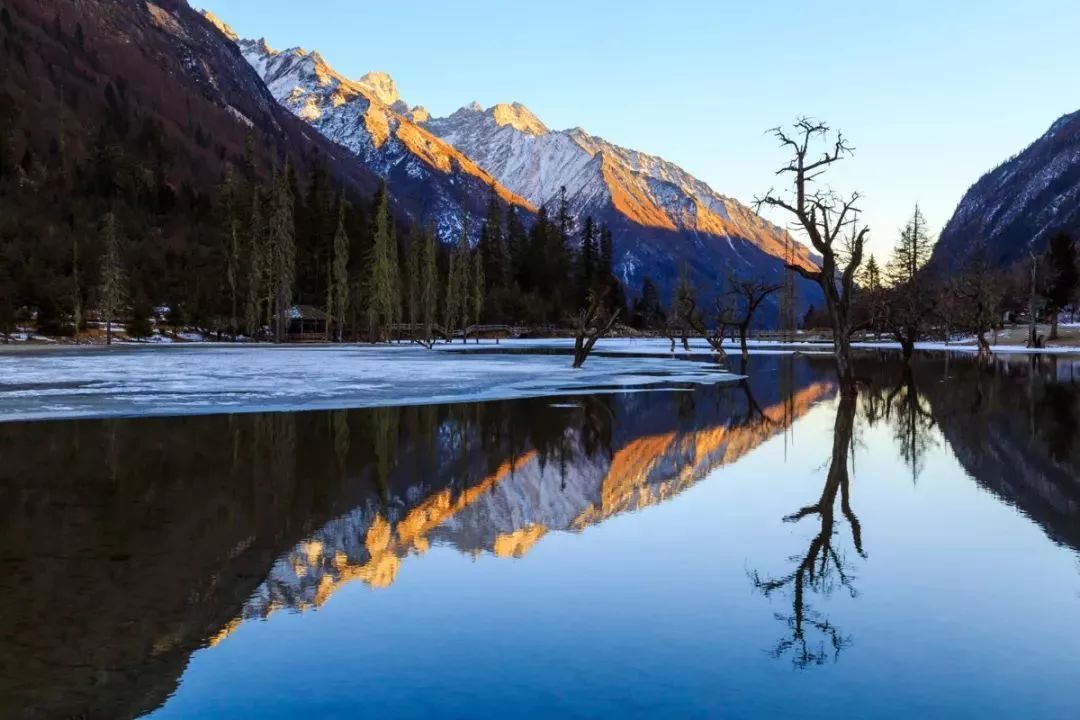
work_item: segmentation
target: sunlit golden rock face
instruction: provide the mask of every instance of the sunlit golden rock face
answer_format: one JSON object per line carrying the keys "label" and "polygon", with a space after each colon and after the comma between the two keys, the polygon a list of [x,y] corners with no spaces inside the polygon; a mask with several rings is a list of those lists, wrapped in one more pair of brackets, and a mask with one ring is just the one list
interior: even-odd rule
{"label": "sunlit golden rock face", "polygon": [[497,535],[492,550],[497,557],[511,557],[522,558],[547,532],[547,528],[539,524],[533,524],[509,533]]}
{"label": "sunlit golden rock face", "polygon": [[669,433],[636,439],[617,452],[612,459],[610,469],[602,484],[599,502],[586,507],[572,524],[573,529],[579,530],[623,512],[640,509],[662,502],[678,494],[719,467],[733,463],[764,442],[787,428],[815,404],[831,394],[835,387],[830,383],[815,383],[794,394],[790,401],[762,409],[763,420],[735,426],[718,426],[683,434]]}
{"label": "sunlit golden rock face", "polygon": [[411,108],[401,100],[392,79],[385,73],[370,73],[355,81],[336,72],[318,53],[296,48],[279,52],[270,48],[263,42],[240,40],[238,44],[248,61],[263,78],[274,97],[293,113],[310,123],[321,133],[359,155],[377,172],[385,175],[393,165],[418,160],[431,172],[443,175],[460,173],[477,181],[485,194],[491,187],[503,201],[534,211],[534,205],[506,188],[461,152],[419,125],[429,119],[429,113],[422,107]]}

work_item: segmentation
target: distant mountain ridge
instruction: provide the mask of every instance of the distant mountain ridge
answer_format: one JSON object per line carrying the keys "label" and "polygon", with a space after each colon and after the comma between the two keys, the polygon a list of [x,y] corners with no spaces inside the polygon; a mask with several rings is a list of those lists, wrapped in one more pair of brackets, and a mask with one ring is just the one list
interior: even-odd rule
{"label": "distant mountain ridge", "polygon": [[942,233],[934,254],[934,262],[952,265],[963,259],[976,243],[985,243],[992,261],[999,265],[1006,265],[1026,257],[1030,249],[1041,253],[1052,235],[1060,229],[1080,235],[1080,111],[1063,116],[1053,123],[1047,132],[1021,152],[984,175],[966,192]]}
{"label": "distant mountain ridge", "polygon": [[[464,227],[463,208],[473,228],[479,227],[491,188],[505,201],[532,212],[532,204],[506,189],[471,159],[415,122],[428,119],[427,113],[422,107],[410,107],[401,99],[393,80],[387,73],[369,73],[357,80],[348,79],[331,68],[318,52],[295,48],[278,52],[262,40],[236,40],[245,59],[255,69],[279,103],[330,140],[352,151],[372,172],[386,180],[392,194],[418,213],[420,222],[432,224],[443,243],[453,241]],[[236,36],[227,25],[220,25],[227,36]]]}
{"label": "distant mountain ridge", "polygon": [[[353,151],[373,172],[387,180],[395,197],[405,196],[408,206],[420,208],[423,222],[434,222],[440,239],[449,243],[464,226],[460,208],[466,208],[471,225],[478,228],[483,205],[491,187],[507,202],[532,211],[553,202],[564,187],[571,212],[580,221],[589,216],[611,228],[614,242],[614,269],[633,294],[649,276],[667,301],[683,266],[708,305],[730,274],[758,276],[778,283],[783,281],[785,260],[813,268],[817,261],[809,249],[744,205],[717,192],[675,164],[658,157],[612,144],[579,128],[555,132],[524,105],[504,102],[485,109],[474,103],[444,118],[432,118],[424,106],[412,106],[402,100],[390,75],[372,72],[354,81],[335,71],[318,52],[301,49],[275,50],[263,40],[243,40],[210,13],[206,17],[235,42],[281,104],[330,139]],[[800,278],[796,280],[801,308],[820,302],[820,290]],[[775,321],[779,299],[773,296],[758,319],[764,325]]]}
{"label": "distant mountain ridge", "polygon": [[[579,128],[553,132],[536,115],[520,103],[498,104],[485,110],[474,102],[447,117],[428,120],[424,126],[468,155],[506,187],[537,206],[552,202],[565,186],[569,207],[576,217],[591,216],[614,229],[616,274],[634,290],[649,275],[669,294],[682,264],[687,264],[691,277],[707,300],[732,272],[782,280],[785,258],[805,267],[816,267],[816,259],[805,245],[793,240],[786,231],[765,220],[743,204],[722,195],[675,164],[658,157],[610,143]],[[819,297],[818,288],[799,280],[803,306]],[[776,297],[770,309],[776,311]]]}

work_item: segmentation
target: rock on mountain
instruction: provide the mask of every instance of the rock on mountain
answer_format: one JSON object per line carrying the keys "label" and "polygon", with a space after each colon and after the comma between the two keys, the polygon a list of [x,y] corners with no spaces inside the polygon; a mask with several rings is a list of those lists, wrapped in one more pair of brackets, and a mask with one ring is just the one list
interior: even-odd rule
{"label": "rock on mountain", "polygon": [[[430,118],[423,107],[410,107],[401,98],[391,77],[379,71],[352,81],[331,68],[318,52],[296,48],[277,52],[263,40],[237,40],[237,44],[247,61],[262,77],[271,94],[287,109],[326,137],[353,152],[372,171],[387,181],[392,195],[424,223],[432,223],[443,242],[451,241],[460,233],[464,220],[462,208],[470,215],[471,226],[478,229],[491,187],[504,201],[532,210],[530,203],[500,185],[488,173],[454,147],[417,124]],[[232,33],[225,25],[223,32]]]}
{"label": "rock on mountain", "polygon": [[993,261],[1003,266],[1026,257],[1030,248],[1039,251],[1044,249],[1051,235],[1060,229],[1080,234],[1080,111],[1059,118],[1045,134],[1017,155],[987,173],[967,191],[942,233],[933,260],[951,265],[962,259],[977,242],[985,243]]}
{"label": "rock on mountain", "polygon": [[[649,275],[665,290],[670,290],[682,262],[688,263],[694,280],[705,293],[724,280],[729,271],[780,280],[783,275],[783,261],[790,249],[792,260],[809,268],[817,264],[809,249],[740,203],[717,192],[676,165],[661,158],[618,146],[578,128],[554,132],[522,104],[499,104],[485,110],[474,103],[444,118],[431,119],[423,125],[473,159],[506,187],[538,207],[553,200],[564,186],[571,209],[577,217],[591,216],[610,225],[614,232],[617,274],[634,289]],[[802,282],[800,294],[804,304],[819,297],[816,287]]]}

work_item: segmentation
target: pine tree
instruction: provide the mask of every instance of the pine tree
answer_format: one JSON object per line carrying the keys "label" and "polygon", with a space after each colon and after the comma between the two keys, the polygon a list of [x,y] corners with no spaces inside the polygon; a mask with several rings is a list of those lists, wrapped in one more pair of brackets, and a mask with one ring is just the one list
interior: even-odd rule
{"label": "pine tree", "polygon": [[293,195],[291,187],[291,167],[286,160],[285,171],[276,176],[272,196],[269,226],[269,243],[271,263],[271,280],[273,291],[272,298],[275,321],[275,342],[283,342],[287,331],[293,291],[296,255]]}
{"label": "pine tree", "polygon": [[269,256],[265,240],[266,236],[261,208],[260,189],[257,184],[253,183],[248,232],[248,246],[247,250],[248,266],[247,295],[245,305],[245,329],[249,337],[254,337],[259,330],[261,313],[260,308],[264,286],[269,273]]}
{"label": "pine tree", "polygon": [[425,326],[424,338],[429,344],[432,340],[432,327],[436,321],[438,292],[437,243],[433,231],[429,229],[420,236],[419,276],[420,280],[419,302],[420,320]]}
{"label": "pine tree", "polygon": [[861,290],[867,306],[869,324],[876,336],[880,335],[882,325],[885,315],[883,287],[880,269],[875,257],[872,253],[860,276]]}
{"label": "pine tree", "polygon": [[405,319],[410,326],[416,325],[419,321],[420,311],[419,305],[420,301],[420,272],[423,249],[423,240],[422,235],[414,234],[410,239],[406,256],[405,277],[407,288],[407,294],[405,312]]}
{"label": "pine tree", "polygon": [[153,309],[144,292],[138,290],[134,295],[134,299],[131,305],[127,322],[127,333],[130,338],[143,339],[152,336],[153,330],[150,319]]}
{"label": "pine tree", "polygon": [[223,190],[225,234],[226,276],[230,303],[229,330],[234,340],[238,329],[240,254],[236,194],[237,190],[232,165],[226,168],[225,186]]}
{"label": "pine tree", "polygon": [[934,308],[934,296],[923,268],[928,261],[932,251],[926,220],[917,204],[911,218],[901,232],[899,240],[887,269],[891,297],[888,304],[888,323],[896,340],[900,343],[904,359],[909,360],[913,354],[915,342],[923,335],[926,324]]}
{"label": "pine tree", "polygon": [[390,240],[388,246],[389,250],[390,290],[390,314],[387,321],[391,324],[401,322],[402,298],[399,252],[399,242],[393,218],[391,216],[389,227]]}
{"label": "pine tree", "polygon": [[634,314],[640,328],[650,330],[660,326],[662,319],[662,312],[659,292],[652,278],[647,276],[643,279],[641,294],[636,301]]}
{"label": "pine tree", "polygon": [[600,233],[600,262],[599,273],[605,277],[610,276],[614,274],[613,258],[613,239],[611,230],[606,224],[602,226]]}
{"label": "pine tree", "polygon": [[528,261],[528,234],[522,222],[520,215],[516,206],[510,205],[507,215],[506,243],[508,256],[508,264],[510,268],[508,286],[517,284],[519,288],[523,287],[522,278],[526,271],[526,265]]}
{"label": "pine tree", "polygon": [[460,323],[462,331],[467,324],[472,308],[470,301],[473,288],[470,280],[472,264],[468,233],[468,225],[466,221],[457,243],[450,256],[450,269],[447,282],[446,319],[446,331],[452,335]]}
{"label": "pine tree", "polygon": [[348,270],[350,250],[350,241],[345,229],[345,199],[343,191],[339,201],[337,229],[334,236],[333,249],[333,261],[331,271],[331,297],[334,320],[336,324],[336,336],[338,343],[343,340],[344,323],[348,313],[350,296],[349,289],[349,274]]}
{"label": "pine tree", "polygon": [[[485,275],[484,258],[478,247],[474,253],[474,262],[472,276],[472,317],[475,324],[479,325],[483,318],[484,307],[486,295],[485,284]],[[477,336],[477,342],[479,342],[479,336]]]}
{"label": "pine tree", "polygon": [[106,343],[112,345],[112,325],[122,307],[124,300],[124,275],[120,253],[120,243],[115,214],[111,210],[103,216],[101,232],[103,248],[101,259],[98,294],[99,298],[99,311],[106,324]]}
{"label": "pine tree", "polygon": [[1049,281],[1046,295],[1051,315],[1051,327],[1049,339],[1058,339],[1058,318],[1061,311],[1075,301],[1079,280],[1078,274],[1076,245],[1066,232],[1059,232],[1052,237],[1047,252],[1047,263],[1049,270]]}
{"label": "pine tree", "polygon": [[371,342],[377,342],[381,336],[386,325],[393,323],[395,301],[396,269],[394,262],[395,253],[390,246],[397,243],[392,235],[388,192],[384,182],[379,189],[376,200],[375,221],[372,238],[371,253],[368,265],[369,272],[368,287],[368,315],[369,335]]}
{"label": "pine tree", "polygon": [[480,255],[483,266],[484,286],[486,301],[490,299],[494,312],[501,316],[503,311],[501,305],[509,284],[510,263],[508,259],[507,239],[502,229],[502,206],[493,186],[488,193],[487,212],[480,234],[480,240],[475,248]]}
{"label": "pine tree", "polygon": [[579,271],[580,282],[579,291],[579,299],[583,305],[589,293],[596,288],[599,272],[598,273],[599,252],[596,228],[593,217],[587,216],[583,224],[581,236]]}
{"label": "pine tree", "polygon": [[929,236],[927,222],[917,204],[912,215],[902,232],[888,267],[889,280],[894,285],[913,284],[918,278],[919,272],[929,260],[932,252],[932,246]]}
{"label": "pine tree", "polygon": [[79,254],[79,245],[78,234],[73,235],[72,254],[71,295],[72,306],[73,326],[74,335],[77,339],[83,323],[82,289],[81,284],[81,274]]}

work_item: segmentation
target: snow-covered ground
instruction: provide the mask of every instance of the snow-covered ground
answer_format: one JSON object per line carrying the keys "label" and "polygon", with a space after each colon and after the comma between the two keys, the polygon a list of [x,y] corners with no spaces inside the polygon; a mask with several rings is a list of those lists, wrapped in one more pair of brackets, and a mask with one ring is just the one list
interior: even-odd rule
{"label": "snow-covered ground", "polygon": [[[671,341],[660,338],[608,338],[598,342],[593,353],[602,354],[627,354],[671,357]],[[832,354],[832,344],[825,342],[803,342],[781,343],[774,340],[748,340],[747,345],[751,354],[781,354],[798,352],[804,354]],[[574,343],[573,339],[529,339],[502,341],[501,348],[533,349],[537,350],[546,348],[572,350]],[[1075,354],[1080,353],[1080,347],[1054,346],[1038,349],[1029,349],[1021,345],[1000,344],[992,346],[992,352],[1000,354]],[[948,351],[976,353],[978,348],[974,337],[951,342],[947,345],[943,342],[920,342],[915,344],[916,350],[933,351]],[[854,342],[852,348],[867,350],[900,350],[899,343],[883,340],[879,342]],[[691,338],[689,342],[690,352],[695,354],[712,353],[712,347],[703,338]],[[727,353],[739,353],[739,342],[727,339],[723,347]],[[444,350],[460,351],[467,347],[462,344],[436,346]],[[681,342],[676,342],[675,356],[685,354]],[[475,345],[469,344],[467,349],[474,349]]]}
{"label": "snow-covered ground", "polygon": [[416,345],[370,346],[267,346],[203,344],[184,344],[160,346],[64,347],[20,348],[0,355],[0,421],[32,419],[180,414],[379,406],[514,398],[644,389],[667,383],[711,384],[738,378],[715,364],[658,357],[592,357],[581,370],[572,370],[569,356],[549,354],[494,355],[447,352],[444,344],[432,353]]}

